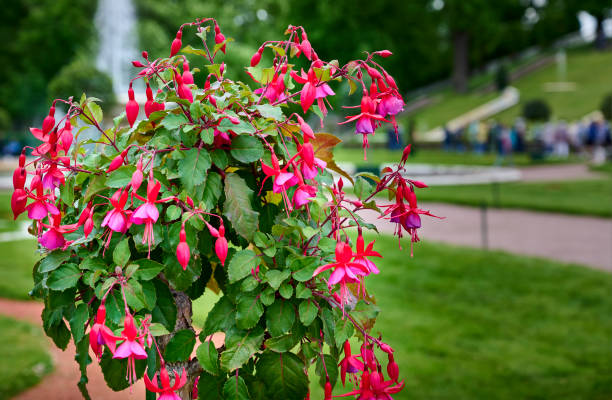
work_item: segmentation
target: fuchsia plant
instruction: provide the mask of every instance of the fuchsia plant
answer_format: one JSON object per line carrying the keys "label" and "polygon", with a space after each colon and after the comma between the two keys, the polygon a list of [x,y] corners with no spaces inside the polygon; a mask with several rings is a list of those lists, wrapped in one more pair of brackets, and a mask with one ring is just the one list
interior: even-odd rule
{"label": "fuchsia plant", "polygon": [[[394,81],[376,59],[392,55],[385,49],[344,65],[319,59],[302,27],[288,26],[285,40],[265,42],[253,56],[247,71],[258,88],[225,78],[226,64],[214,62],[228,42],[214,19],[206,18],[180,26],[167,58],[151,60],[145,51],[133,64],[146,86],[146,102],[141,110],[130,84],[125,112],[104,129],[102,111],[93,98],[55,100],[40,129],[30,128],[41,144],[29,149],[33,157],[28,162],[23,151],[13,177],[14,189],[11,205],[15,218],[26,211],[44,256],[35,266],[33,295],[45,300],[43,320],[46,333],[64,350],[72,336],[82,374],[78,385],[85,398],[90,347],[111,389],[122,390],[144,376],[149,398],[170,399],[241,399],[309,399],[309,379],[319,379],[327,400],[335,393],[365,399],[388,399],[404,387],[390,346],[371,332],[378,310],[366,290],[367,276],[385,272],[374,264],[379,255],[373,241],[366,246],[362,231],[374,227],[359,216],[360,210],[374,210],[395,225],[398,238],[405,231],[415,243],[422,215],[432,215],[418,208],[414,189],[426,186],[402,175],[411,148],[406,148],[398,165],[383,169],[381,177],[362,173],[352,179],[334,163],[332,149],[340,141],[333,135],[315,132],[304,119],[310,111],[324,120],[336,81],[347,80],[351,94],[361,88],[360,113],[346,119],[363,138],[364,154],[370,136],[382,122],[393,123],[404,104]],[[191,302],[210,289],[219,297],[202,327],[193,326]],[[202,47],[183,46],[183,32],[194,29]],[[78,140],[83,125],[98,131],[98,139]],[[333,170],[353,183],[354,195],[344,192],[344,178],[334,179]],[[55,108],[60,103],[66,110],[65,116],[56,121]],[[267,50],[271,64],[259,67]],[[214,46],[206,37],[212,26],[214,30]],[[376,196],[387,191],[391,204]],[[351,350],[360,341],[360,351],[352,354]],[[203,87],[195,84],[203,73]]]}

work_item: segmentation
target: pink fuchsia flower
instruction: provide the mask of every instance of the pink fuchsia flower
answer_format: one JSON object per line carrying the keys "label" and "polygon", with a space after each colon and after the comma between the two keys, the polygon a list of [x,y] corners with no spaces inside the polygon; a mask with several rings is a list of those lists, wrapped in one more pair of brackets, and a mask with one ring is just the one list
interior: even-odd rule
{"label": "pink fuchsia flower", "polygon": [[213,237],[217,238],[215,242],[215,252],[220,261],[223,267],[227,257],[228,251],[228,244],[227,240],[224,235],[225,234],[225,230],[224,226],[222,222],[221,223],[218,230],[211,225],[205,221],[205,223],[210,233]]}
{"label": "pink fuchsia flower", "polygon": [[379,271],[375,264],[370,260],[366,257],[382,257],[379,252],[373,251],[373,248],[375,241],[370,242],[366,249],[365,244],[363,237],[361,233],[359,233],[356,243],[356,251],[354,254],[354,262],[360,264],[364,266],[368,269],[370,273],[378,274]]}
{"label": "pink fuchsia flower", "polygon": [[171,44],[171,50],[170,57],[172,57],[177,54],[180,49],[182,45],[182,32],[180,29],[177,33],[175,38]]}
{"label": "pink fuchsia flower", "polygon": [[[376,113],[376,102],[369,96],[367,91],[365,91],[361,101],[361,113],[353,116],[348,116],[346,121],[339,123],[340,124],[345,124],[351,122],[356,121],[355,134],[363,134],[363,146],[365,151],[365,148],[369,147],[367,135],[374,133],[377,125],[377,121],[386,121],[383,116]],[[365,152],[364,156],[365,159]]]}
{"label": "pink fuchsia flower", "polygon": [[305,179],[314,179],[319,171],[323,171],[326,167],[327,163],[319,158],[315,157],[313,148],[312,144],[308,141],[308,137],[305,136],[305,140],[303,144],[299,148],[300,161],[299,162],[301,171]]}
{"label": "pink fuchsia flower", "polygon": [[360,278],[369,274],[368,268],[358,263],[352,262],[353,256],[352,250],[348,244],[344,242],[338,242],[335,250],[336,262],[318,267],[313,274],[313,277],[329,269],[333,269],[328,282],[328,286],[331,290],[331,286],[340,283],[340,292],[341,306],[344,311],[344,305],[349,303],[349,292],[347,284],[352,283],[360,283]]}
{"label": "pink fuchsia flower", "polygon": [[357,389],[341,395],[337,395],[336,397],[356,396],[358,400],[392,400],[391,395],[397,393],[403,389],[404,385],[404,381],[394,384],[394,381],[384,381],[381,374],[376,371],[369,373],[368,371],[364,371],[361,377],[360,387]]}
{"label": "pink fuchsia flower", "polygon": [[344,350],[345,356],[339,363],[341,370],[341,380],[343,385],[345,385],[345,379],[347,373],[353,374],[360,371],[364,371],[364,363],[357,359],[360,356],[353,356],[351,353],[351,348],[348,339],[344,344]]}
{"label": "pink fuchsia flower", "polygon": [[135,367],[135,359],[146,359],[147,355],[140,341],[141,337],[138,336],[138,332],[136,328],[134,319],[132,315],[127,312],[124,322],[124,328],[121,334],[121,340],[124,340],[119,346],[114,353],[113,358],[118,359],[122,359],[127,358],[128,360],[127,373],[130,384],[136,381],[137,379]]}
{"label": "pink fuchsia flower", "polygon": [[186,234],[184,225],[182,225],[181,230],[179,236],[179,243],[177,247],[176,252],[177,260],[185,271],[189,263],[190,257],[190,249],[186,241]]}
{"label": "pink fuchsia flower", "polygon": [[90,345],[99,362],[101,358],[103,350],[103,346],[107,346],[110,352],[114,355],[116,347],[116,342],[122,338],[116,337],[110,329],[105,324],[105,318],[106,314],[105,305],[102,303],[98,309],[96,315],[95,323],[93,324],[89,334],[89,339]]}
{"label": "pink fuchsia flower", "polygon": [[38,239],[39,243],[48,250],[53,250],[58,248],[62,248],[71,243],[66,241],[63,234],[75,232],[79,227],[79,223],[61,226],[61,215],[52,215],[50,218],[53,224],[49,225],[41,222],[42,226],[49,229],[42,235]]}
{"label": "pink fuchsia flower", "polygon": [[38,173],[32,180],[30,187],[35,189],[35,194],[30,193],[29,197],[33,199],[34,201],[26,207],[28,214],[28,218],[30,219],[39,221],[45,218],[48,214],[55,215],[59,215],[60,212],[51,200],[51,195],[46,194],[45,196],[41,177]]}
{"label": "pink fuchsia flower", "polygon": [[65,154],[68,154],[70,148],[73,141],[72,126],[69,119],[67,119],[65,123],[64,127],[59,133],[59,138],[61,143],[62,149],[63,149]]}
{"label": "pink fuchsia flower", "polygon": [[131,217],[132,222],[137,225],[145,225],[142,242],[143,244],[148,243],[149,249],[149,255],[150,253],[151,243],[154,243],[154,235],[153,226],[157,221],[159,217],[159,212],[155,204],[167,200],[157,200],[157,199],[161,186],[160,182],[153,179],[149,179],[147,187],[147,198],[145,199],[134,193],[134,196],[145,202],[134,211]]}
{"label": "pink fuchsia flower", "polygon": [[293,207],[297,209],[304,205],[309,203],[312,199],[312,198],[316,197],[317,189],[313,186],[301,182],[295,191],[293,195],[292,200]]}
{"label": "pink fuchsia flower", "polygon": [[54,128],[55,124],[55,120],[54,116],[55,112],[55,106],[51,106],[48,114],[43,121],[42,127],[42,131],[45,135],[50,132]]}
{"label": "pink fuchsia flower", "polygon": [[103,227],[108,227],[110,231],[124,233],[128,230],[128,212],[124,208],[128,198],[128,188],[117,190],[110,199],[110,204],[112,208],[105,217],[101,225]]}
{"label": "pink fuchsia flower", "polygon": [[146,373],[144,376],[144,380],[146,389],[154,393],[162,393],[158,399],[159,400],[182,400],[175,392],[186,384],[187,380],[186,370],[183,368],[180,378],[177,372],[175,372],[175,380],[174,385],[170,385],[170,378],[165,365],[162,365],[159,374],[159,380],[161,384],[159,387],[157,384],[157,371],[154,375],[151,381]]}
{"label": "pink fuchsia flower", "polygon": [[297,184],[299,179],[292,173],[287,172],[289,164],[281,169],[276,155],[272,152],[271,160],[272,166],[266,165],[262,160],[262,169],[266,177],[262,183],[262,187],[264,181],[271,177],[273,178],[273,193],[281,193],[286,192],[287,189]]}
{"label": "pink fuchsia flower", "polygon": [[285,73],[276,73],[268,84],[255,90],[254,93],[257,94],[262,94],[271,103],[285,100],[287,98],[286,93],[286,87],[284,81]]}
{"label": "pink fuchsia flower", "polygon": [[59,169],[56,163],[52,163],[44,174],[42,181],[43,185],[43,188],[49,190],[53,190],[65,184],[65,178],[63,173]]}
{"label": "pink fuchsia flower", "polygon": [[189,65],[187,61],[183,61],[183,72],[182,77],[183,83],[187,85],[192,84],[194,84],[194,79],[192,74],[189,68]]}
{"label": "pink fuchsia flower", "polygon": [[319,107],[325,117],[327,113],[327,109],[323,100],[328,96],[335,94],[328,84],[320,81],[317,77],[314,68],[319,68],[323,67],[322,61],[318,60],[312,63],[308,73],[306,73],[302,70],[299,76],[295,71],[291,71],[290,76],[297,82],[304,85],[300,95],[300,101],[304,114],[310,108],[316,99]]}

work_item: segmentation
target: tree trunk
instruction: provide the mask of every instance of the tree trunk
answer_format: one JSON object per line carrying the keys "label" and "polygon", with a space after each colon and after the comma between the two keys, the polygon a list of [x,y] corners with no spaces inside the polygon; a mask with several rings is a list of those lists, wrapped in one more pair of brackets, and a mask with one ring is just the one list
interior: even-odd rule
{"label": "tree trunk", "polygon": [[[171,289],[177,309],[177,317],[174,331],[170,334],[158,338],[158,344],[163,355],[167,344],[178,330],[188,329],[193,330],[192,323],[192,302],[188,295],[183,292],[177,291]],[[182,400],[192,400],[193,389],[196,377],[201,373],[201,368],[197,360],[194,357],[190,362],[168,363],[167,366],[169,374],[174,377],[175,373],[180,376],[184,367],[187,374],[187,383],[176,392]]]}
{"label": "tree trunk", "polygon": [[453,68],[452,81],[455,91],[462,93],[466,93],[468,85],[469,59],[468,45],[469,37],[467,32],[453,32],[452,36],[453,56]]}

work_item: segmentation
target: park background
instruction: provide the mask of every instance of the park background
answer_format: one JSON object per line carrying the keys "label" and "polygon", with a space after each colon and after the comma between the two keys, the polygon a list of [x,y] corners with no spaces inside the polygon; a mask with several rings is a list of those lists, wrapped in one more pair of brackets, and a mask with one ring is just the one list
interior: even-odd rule
{"label": "park background", "polygon": [[[86,94],[102,99],[105,114],[121,112],[134,59],[145,49],[153,58],[165,56],[179,24],[205,15],[217,18],[226,36],[234,38],[225,61],[229,66],[246,65],[262,41],[279,37],[288,24],[303,25],[322,58],[338,57],[341,62],[361,55],[364,50],[389,49],[395,54],[383,63],[397,80],[406,101],[405,112],[399,115],[400,141],[388,131],[376,132],[367,160],[363,160],[359,137],[331,122],[323,128],[344,139],[335,159],[347,170],[377,172],[387,163],[397,161],[406,142],[414,145],[408,173],[432,185],[418,192],[421,206],[447,218],[441,221],[424,221],[423,241],[415,246],[413,259],[387,235],[376,240],[386,257],[379,266],[385,273],[373,278],[369,288],[383,310],[377,325],[394,347],[407,387],[395,398],[476,399],[552,398],[571,399],[612,399],[612,173],[610,127],[612,116],[612,2],[601,0],[451,0],[306,2],[275,0],[192,1],[188,0],[17,0],[3,4],[0,27],[0,145],[3,155],[0,165],[0,253],[0,398],[80,398],[75,385],[79,377],[70,351],[51,350],[39,324],[42,305],[30,300],[31,268],[38,256],[35,240],[28,236],[25,220],[12,221],[9,205],[12,172],[21,146],[32,143],[27,127],[40,125],[53,98]],[[216,295],[207,292],[197,303],[194,320],[202,325]],[[332,120],[341,121],[346,113],[341,106],[356,102],[341,85]],[[106,391],[93,398],[143,398],[139,391],[113,396]],[[227,75],[251,83],[247,75],[235,66]],[[94,375],[90,385],[103,387],[102,377]],[[380,231],[389,233],[389,226],[378,220]],[[313,386],[313,399],[321,393]],[[337,385],[335,394],[346,391]],[[205,77],[196,75],[198,85]]]}

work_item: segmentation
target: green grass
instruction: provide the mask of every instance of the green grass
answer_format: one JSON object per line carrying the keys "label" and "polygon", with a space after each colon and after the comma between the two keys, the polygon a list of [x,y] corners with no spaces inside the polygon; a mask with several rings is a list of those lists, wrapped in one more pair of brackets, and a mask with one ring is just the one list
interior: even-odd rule
{"label": "green grass", "polygon": [[[516,117],[521,114],[524,102],[534,98],[544,98],[551,107],[554,119],[576,120],[598,108],[604,96],[612,90],[612,75],[611,71],[612,59],[612,53],[608,51],[603,52],[595,51],[589,48],[571,50],[567,52],[566,76],[560,74],[556,63],[549,65],[509,83],[520,90],[520,100],[517,105],[493,117],[507,124],[513,123]],[[448,90],[433,95],[434,103],[411,114],[403,115],[400,121],[406,126],[408,119],[416,119],[418,132],[424,132],[439,126],[464,113],[485,103],[495,97],[498,93],[491,93],[483,94],[476,91],[466,94],[458,94]],[[560,81],[576,83],[575,90],[567,92],[559,92],[547,91],[546,84]]]}
{"label": "green grass", "polygon": [[[470,152],[461,153],[453,152],[447,152],[437,149],[423,149],[419,148],[408,158],[408,163],[438,164],[451,165],[494,165],[497,155],[493,153],[477,154]],[[386,163],[394,163],[399,161],[403,151],[395,151],[382,148],[372,148],[367,151],[367,160],[363,160],[363,150],[359,148],[340,147],[334,150],[334,159],[339,162],[350,162],[360,165],[378,165]],[[536,162],[530,159],[527,154],[515,154],[513,157],[514,164],[518,166],[525,166],[537,164],[552,164],[578,162],[577,158],[571,157],[566,160],[552,159]]]}
{"label": "green grass", "polygon": [[[526,183],[521,182],[513,183],[502,183],[495,186],[491,184],[446,186],[435,186],[424,189],[418,190],[417,195],[420,201],[431,201],[451,203],[472,206],[479,206],[484,202],[491,206],[505,208],[513,208],[572,214],[612,217],[612,179],[595,179],[591,180]],[[497,189],[498,195],[494,194]]]}
{"label": "green grass", "polygon": [[32,240],[20,240],[20,241],[0,243],[0,254],[3,254],[0,258],[0,297],[26,300],[30,299],[28,293],[33,286],[32,277],[32,268],[39,257],[36,252],[36,241]]}
{"label": "green grass", "polygon": [[0,399],[8,399],[20,392],[38,383],[45,374],[52,370],[52,362],[47,350],[47,344],[41,328],[27,323],[0,316],[0,361]]}

